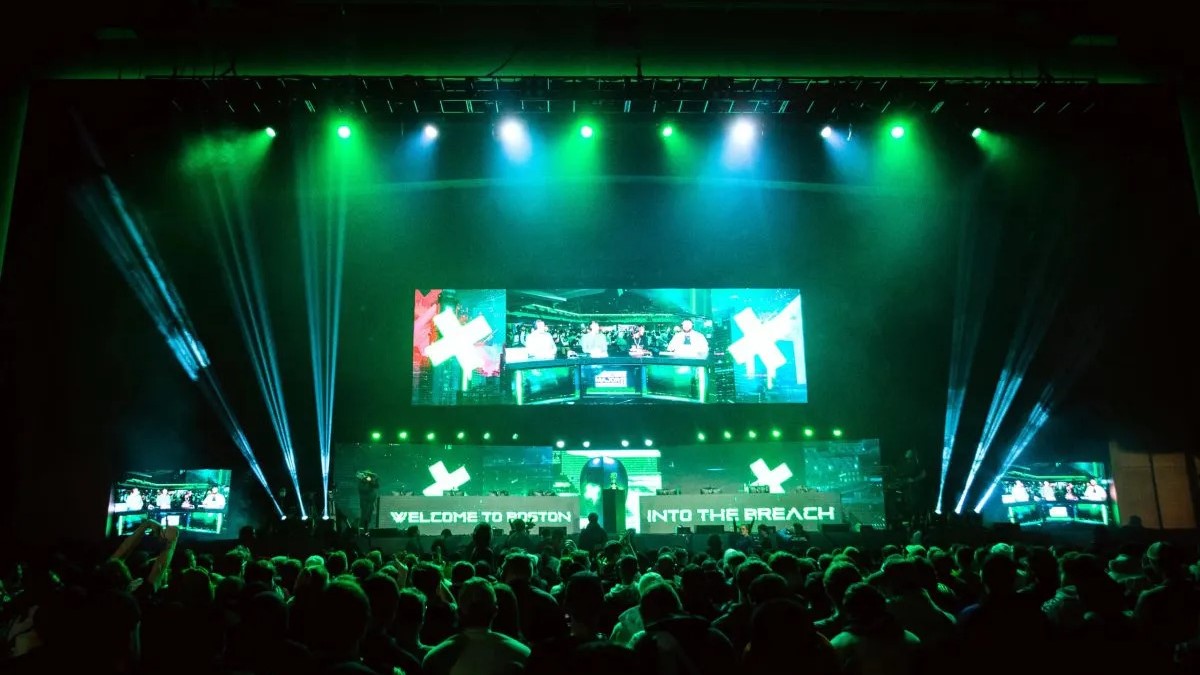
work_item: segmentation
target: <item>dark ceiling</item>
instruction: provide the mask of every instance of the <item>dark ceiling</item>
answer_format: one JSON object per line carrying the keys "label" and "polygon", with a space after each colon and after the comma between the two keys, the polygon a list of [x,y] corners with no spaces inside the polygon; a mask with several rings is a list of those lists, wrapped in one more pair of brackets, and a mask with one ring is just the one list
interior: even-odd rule
{"label": "dark ceiling", "polygon": [[69,13],[53,2],[22,6],[23,21],[6,21],[9,69],[31,66],[37,77],[137,78],[149,75],[290,74],[329,75],[592,75],[861,76],[1094,78],[1106,82],[1158,81],[1175,78],[1196,54],[1183,3],[1069,2],[808,2],[666,1],[612,2],[443,0],[435,2],[131,1],[73,5]]}

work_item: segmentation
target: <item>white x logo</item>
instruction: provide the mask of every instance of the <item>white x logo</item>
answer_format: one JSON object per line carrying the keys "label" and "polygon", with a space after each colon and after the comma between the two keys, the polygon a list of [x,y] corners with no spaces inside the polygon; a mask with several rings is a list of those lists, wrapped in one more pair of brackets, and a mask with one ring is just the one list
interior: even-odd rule
{"label": "white x logo", "polygon": [[427,468],[435,482],[423,490],[424,496],[442,496],[445,491],[458,489],[464,484],[469,481],[470,477],[465,467],[461,466],[453,472],[448,472],[443,462],[439,461]]}
{"label": "white x logo", "polygon": [[483,365],[483,357],[475,347],[476,343],[486,338],[494,331],[482,315],[476,317],[465,325],[460,324],[453,310],[447,309],[434,317],[433,321],[442,337],[428,346],[424,353],[435,367],[452,357],[456,358],[463,370],[469,372]]}
{"label": "white x logo", "polygon": [[[768,377],[773,379],[778,369],[788,361],[776,343],[781,340],[791,340],[797,349],[802,349],[802,330],[800,296],[796,296],[778,315],[763,323],[752,308],[747,308],[735,315],[734,320],[744,335],[730,346],[729,351],[736,363],[745,365],[748,376],[754,376],[756,359],[761,360],[766,367]],[[804,361],[800,358],[796,358],[797,383],[806,381]]]}
{"label": "white x logo", "polygon": [[756,479],[751,485],[764,485],[769,486],[769,493],[784,493],[783,483],[794,476],[786,463],[782,463],[774,469],[769,469],[764,459],[758,459],[749,466]]}

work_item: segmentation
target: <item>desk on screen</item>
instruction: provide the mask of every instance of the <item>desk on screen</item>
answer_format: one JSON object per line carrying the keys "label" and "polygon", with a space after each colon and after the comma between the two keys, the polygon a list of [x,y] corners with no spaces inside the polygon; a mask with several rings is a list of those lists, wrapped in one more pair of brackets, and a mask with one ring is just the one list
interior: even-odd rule
{"label": "desk on screen", "polygon": [[581,401],[601,401],[621,398],[670,400],[684,402],[704,403],[706,399],[708,359],[665,356],[636,357],[625,355],[599,358],[590,357],[509,362],[505,367],[513,372],[514,394],[517,405]]}

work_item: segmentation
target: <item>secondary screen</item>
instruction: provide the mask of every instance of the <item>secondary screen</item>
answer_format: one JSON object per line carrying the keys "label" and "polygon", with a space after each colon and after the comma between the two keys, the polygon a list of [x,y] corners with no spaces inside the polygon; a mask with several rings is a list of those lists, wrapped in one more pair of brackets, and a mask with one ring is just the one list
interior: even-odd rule
{"label": "secondary screen", "polygon": [[510,404],[514,405],[680,403],[806,403],[807,393],[801,295],[796,289],[422,289],[414,293],[413,404],[426,405]]}
{"label": "secondary screen", "polygon": [[122,536],[132,533],[140,523],[148,519],[154,520],[165,526],[175,526],[187,531],[205,534],[220,534],[224,528],[229,505],[231,471],[227,469],[195,469],[189,470],[133,471],[127,473],[113,486],[109,510],[111,532]]}

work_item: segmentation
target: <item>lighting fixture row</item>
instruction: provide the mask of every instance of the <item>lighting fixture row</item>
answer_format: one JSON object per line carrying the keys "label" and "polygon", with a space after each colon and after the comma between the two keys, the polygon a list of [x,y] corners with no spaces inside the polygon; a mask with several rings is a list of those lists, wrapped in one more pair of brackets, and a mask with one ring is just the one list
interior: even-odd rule
{"label": "lighting fixture row", "polygon": [[[761,135],[761,127],[751,120],[741,119],[730,126],[730,136],[734,141],[746,143],[752,141],[755,137]],[[498,126],[498,134],[501,140],[507,142],[515,142],[525,135],[525,129],[523,123],[515,119],[507,119]],[[422,130],[422,137],[429,142],[436,140],[441,133],[435,124],[425,124]],[[591,139],[596,135],[596,128],[590,124],[582,124],[579,128],[579,134],[582,138]],[[891,137],[898,140],[906,136],[907,130],[905,126],[897,124],[892,126],[889,131]],[[339,138],[348,139],[353,135],[350,125],[343,124],[336,127],[335,132]],[[820,130],[818,135],[827,140],[832,140],[836,134],[832,126],[825,125]],[[659,127],[662,138],[671,138],[675,133],[675,127],[669,123]],[[985,132],[981,127],[974,127],[969,134],[974,139],[980,139]],[[274,138],[279,134],[274,127],[266,126],[263,131],[269,138]]]}
{"label": "lighting fixture row", "polygon": [[[805,427],[801,430],[801,434],[804,439],[815,439],[818,435],[813,427]],[[398,431],[397,438],[401,443],[416,439],[407,430]],[[778,428],[772,428],[767,435],[776,440],[782,439],[784,435],[782,430]],[[381,431],[371,431],[369,437],[372,442],[382,442],[384,435]],[[832,428],[829,435],[836,440],[844,437],[844,431],[840,428]],[[732,430],[723,430],[719,436],[725,440],[732,440],[736,437]],[[466,431],[458,431],[454,436],[454,440],[465,441],[469,437]],[[426,441],[433,442],[437,440],[437,432],[429,431],[424,436]],[[746,432],[745,437],[751,440],[758,439],[759,433],[752,429]],[[709,435],[701,431],[696,433],[696,441],[701,442],[706,442]],[[484,432],[481,437],[484,441],[493,441],[494,435],[490,432]],[[565,448],[567,443],[564,439],[558,439],[554,444],[559,449]],[[652,447],[656,444],[652,439],[647,438],[643,440],[644,447]],[[621,439],[620,445],[627,448],[631,445],[629,439]],[[592,443],[588,440],[583,440],[580,445],[586,449],[591,447]],[[511,440],[518,441],[521,436],[517,433],[512,433]]]}

